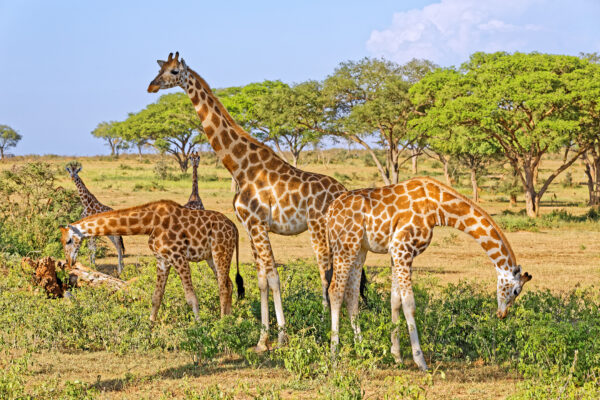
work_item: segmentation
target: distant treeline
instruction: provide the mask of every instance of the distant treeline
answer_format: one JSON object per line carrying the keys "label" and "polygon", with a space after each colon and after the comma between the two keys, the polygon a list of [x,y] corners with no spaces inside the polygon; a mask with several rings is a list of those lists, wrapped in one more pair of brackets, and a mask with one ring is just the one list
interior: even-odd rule
{"label": "distant treeline", "polygon": [[[423,155],[437,159],[443,165],[446,181],[452,183],[450,168],[453,162],[470,171],[474,195],[477,199],[477,177],[492,162],[502,160],[510,165],[516,185],[525,196],[527,215],[538,216],[540,200],[556,177],[580,158],[584,161],[588,184],[590,205],[600,205],[600,57],[596,54],[582,54],[578,56],[497,52],[493,53],[475,53],[460,67],[440,68],[426,60],[413,60],[401,66],[388,60],[367,58],[342,63],[324,80],[287,84],[276,80],[215,90],[217,94],[237,122],[255,137],[272,145],[283,158],[296,165],[304,149],[318,150],[324,139],[357,144],[368,152],[385,184],[398,183],[400,168],[409,161],[417,171],[419,157]],[[191,103],[184,93],[168,94],[121,122],[103,122],[91,133],[107,141],[113,155],[129,147],[137,148],[140,155],[145,145],[174,156],[183,172],[188,169],[190,154],[206,141],[200,120],[196,115]],[[539,164],[546,155],[561,153],[560,161],[548,175],[538,179]],[[384,150],[384,157],[379,157],[376,150]]]}

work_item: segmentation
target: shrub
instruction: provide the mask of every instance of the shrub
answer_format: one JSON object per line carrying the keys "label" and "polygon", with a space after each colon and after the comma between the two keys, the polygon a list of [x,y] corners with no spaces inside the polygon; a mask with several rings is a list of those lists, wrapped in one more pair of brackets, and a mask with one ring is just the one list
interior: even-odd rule
{"label": "shrub", "polygon": [[158,179],[163,180],[167,179],[167,178],[169,174],[169,168],[167,162],[163,160],[160,160],[155,163],[153,171],[154,170],[155,175]]}
{"label": "shrub", "polygon": [[32,162],[2,172],[0,179],[0,239],[0,250],[21,255],[33,254],[55,256],[60,256],[62,252],[59,227],[79,219],[82,211],[82,207],[76,192],[56,185],[56,170],[46,163],[40,162]]}

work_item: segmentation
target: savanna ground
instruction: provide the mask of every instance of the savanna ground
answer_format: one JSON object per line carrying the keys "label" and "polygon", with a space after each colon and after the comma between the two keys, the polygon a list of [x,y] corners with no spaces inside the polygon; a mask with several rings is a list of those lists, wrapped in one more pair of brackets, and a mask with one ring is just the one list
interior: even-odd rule
{"label": "savanna ground", "polygon": [[[6,371],[0,380],[0,393],[12,393],[12,397],[131,398],[421,398],[459,399],[567,397],[594,398],[598,397],[599,341],[600,221],[586,206],[587,194],[582,166],[578,163],[570,169],[572,183],[560,175],[542,200],[542,217],[536,223],[518,213],[524,206],[521,194],[517,206],[510,209],[507,195],[496,191],[500,176],[509,172],[498,166],[482,178],[481,204],[504,228],[522,269],[534,275],[505,321],[496,320],[494,313],[496,274],[484,251],[468,236],[450,228],[436,228],[430,247],[414,261],[413,278],[417,291],[418,326],[431,373],[418,372],[412,362],[405,325],[400,324],[405,362],[396,367],[389,356],[389,256],[369,254],[366,263],[370,283],[369,302],[361,312],[365,343],[353,346],[350,326],[344,315],[341,340],[346,344],[334,369],[328,353],[329,316],[320,311],[318,274],[307,233],[289,237],[270,235],[277,263],[281,264],[283,302],[291,340],[289,347],[260,356],[245,350],[259,338],[259,298],[248,240],[241,227],[240,257],[248,294],[244,301],[234,301],[234,316],[219,322],[216,286],[210,269],[202,262],[194,270],[194,281],[203,312],[199,324],[194,323],[176,274],[170,278],[157,325],[151,330],[148,319],[156,269],[144,237],[125,237],[125,279],[138,278],[126,293],[116,295],[104,290],[81,289],[72,300],[51,300],[33,290],[16,256],[0,257],[1,342],[0,364]],[[142,161],[128,154],[117,159],[106,157],[77,158],[84,165],[80,176],[100,201],[117,209],[165,198],[185,203],[191,188],[190,174],[182,175],[169,159],[147,154]],[[334,176],[350,189],[380,185],[379,175],[363,153],[355,151],[331,150],[320,160],[313,154],[306,154],[301,168]],[[228,172],[207,154],[200,169],[200,194],[207,209],[219,210],[237,223],[232,207],[231,181]],[[43,161],[59,171],[59,186],[74,188],[63,167],[73,157],[19,157],[0,163],[0,170],[33,161]],[[117,259],[113,246],[106,240],[97,262],[98,270],[114,274]],[[428,175],[444,181],[440,163],[421,159],[419,175]],[[466,196],[471,196],[467,175],[463,175],[455,187]],[[166,180],[158,178],[155,168],[160,159],[168,164]],[[539,172],[542,179],[555,161],[547,160]],[[405,169],[402,179],[413,176]]]}

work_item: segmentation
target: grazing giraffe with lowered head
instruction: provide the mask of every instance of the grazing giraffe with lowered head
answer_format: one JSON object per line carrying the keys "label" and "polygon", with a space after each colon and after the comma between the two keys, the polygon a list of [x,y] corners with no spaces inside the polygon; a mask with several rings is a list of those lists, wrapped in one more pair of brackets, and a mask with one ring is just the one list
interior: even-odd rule
{"label": "grazing giraffe with lowered head", "polygon": [[[105,205],[98,201],[96,197],[90,192],[78,174],[81,171],[82,167],[78,162],[70,162],[65,167],[66,170],[75,184],[77,188],[80,199],[83,206],[82,218],[104,212],[113,210],[112,208]],[[120,275],[123,269],[123,255],[125,251],[123,240],[121,236],[109,236],[110,241],[113,243],[117,251],[118,259],[118,274]],[[88,246],[90,250],[90,264],[95,265],[96,244],[94,238],[90,238],[88,241]]]}
{"label": "grazing giraffe with lowered head", "polygon": [[75,263],[81,242],[84,238],[111,235],[149,235],[149,247],[157,259],[157,280],[152,302],[151,321],[155,321],[163,296],[170,269],[174,267],[182,282],[186,300],[192,309],[198,319],[198,301],[193,288],[189,263],[205,260],[217,274],[221,311],[221,316],[231,313],[231,302],[232,284],[229,273],[232,258],[235,250],[237,267],[236,280],[239,299],[244,296],[243,281],[239,273],[239,235],[235,224],[221,213],[215,211],[187,209],[170,200],[162,200],[130,208],[106,212],[84,218],[65,227],[61,227],[61,240],[69,267]]}
{"label": "grazing giraffe with lowered head", "polygon": [[[497,286],[498,318],[505,318],[510,306],[521,291],[522,287],[532,277],[527,273],[523,274],[507,239],[491,217],[480,207],[454,190],[431,178],[414,178],[398,184],[380,188],[356,190],[343,194],[331,203],[327,216],[329,243],[331,247],[332,267],[333,271],[328,292],[331,306],[332,326],[331,344],[334,354],[339,342],[339,314],[344,298],[356,339],[360,341],[360,328],[357,320],[360,274],[367,252],[390,253],[392,260],[391,309],[393,323],[397,324],[401,303],[408,328],[414,362],[424,371],[427,367],[420,345],[415,320],[415,303],[411,280],[412,260],[430,245],[434,226],[449,226],[454,227],[472,236],[486,252],[497,270]],[[401,360],[397,326],[391,332],[391,352],[397,361]]]}
{"label": "grazing giraffe with lowered head", "polygon": [[200,158],[199,154],[195,151],[190,157],[193,169],[193,173],[192,180],[193,181],[192,188],[192,193],[191,193],[187,203],[183,206],[189,209],[204,210],[205,208],[199,195],[198,190],[198,178],[197,171],[199,164]]}
{"label": "grazing giraffe with lowered head", "polygon": [[325,225],[326,210],[330,202],[346,190],[344,186],[331,177],[300,170],[283,161],[271,148],[253,138],[236,123],[212,91],[207,83],[181,59],[171,53],[166,61],[157,60],[161,70],[148,87],[148,92],[179,86],[188,94],[200,118],[209,142],[226,169],[231,173],[239,188],[234,199],[234,210],[249,235],[252,252],[257,264],[258,282],[261,298],[261,320],[263,327],[256,351],[268,350],[268,288],[272,291],[279,332],[279,344],[284,344],[286,337],[284,330],[285,322],[281,300],[280,282],[268,234],[296,235],[309,229],[313,249],[316,254],[322,285],[324,306],[326,306],[327,284],[326,274],[329,259]]}

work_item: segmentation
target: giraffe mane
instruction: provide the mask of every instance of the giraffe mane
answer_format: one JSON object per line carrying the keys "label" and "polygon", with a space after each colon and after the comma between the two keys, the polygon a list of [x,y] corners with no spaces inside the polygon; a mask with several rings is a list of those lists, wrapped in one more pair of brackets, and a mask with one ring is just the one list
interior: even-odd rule
{"label": "giraffe mane", "polygon": [[107,211],[83,218],[77,221],[72,224],[76,224],[86,219],[100,216],[105,217],[110,217],[115,215],[119,215],[124,212],[129,212],[138,210],[152,206],[162,204],[174,206],[181,207],[181,205],[172,200],[168,199],[159,200],[127,208],[119,209],[115,210]]}
{"label": "giraffe mane", "polygon": [[240,126],[233,118],[218,98],[214,93],[211,88],[205,80],[196,72],[190,68],[188,68],[188,72],[192,74],[195,77],[214,99],[216,107],[220,110],[222,114],[225,118],[231,125],[236,132],[251,142],[261,147],[268,150],[274,157],[280,158],[272,149],[263,143],[259,141],[253,137]]}
{"label": "giraffe mane", "polygon": [[414,179],[419,179],[424,181],[428,181],[437,185],[444,189],[449,191],[455,196],[461,200],[465,201],[468,204],[483,215],[497,232],[508,251],[513,265],[516,266],[516,258],[511,246],[503,232],[500,228],[488,213],[481,207],[470,199],[457,192],[456,190],[431,177],[417,177]]}

